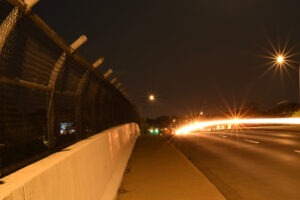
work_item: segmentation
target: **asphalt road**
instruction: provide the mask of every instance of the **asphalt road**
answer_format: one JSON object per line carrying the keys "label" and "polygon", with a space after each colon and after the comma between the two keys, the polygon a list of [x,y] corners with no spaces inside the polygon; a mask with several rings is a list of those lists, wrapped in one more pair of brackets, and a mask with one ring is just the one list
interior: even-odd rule
{"label": "asphalt road", "polygon": [[209,179],[224,195],[229,200],[300,200],[300,131],[290,130],[292,131],[270,130],[253,130],[226,131],[204,132],[198,132],[192,135],[174,137],[172,140],[178,149],[184,153]]}

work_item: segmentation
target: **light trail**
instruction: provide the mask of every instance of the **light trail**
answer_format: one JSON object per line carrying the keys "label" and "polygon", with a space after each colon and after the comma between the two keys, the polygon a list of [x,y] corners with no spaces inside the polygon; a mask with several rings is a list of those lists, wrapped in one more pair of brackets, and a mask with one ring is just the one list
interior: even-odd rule
{"label": "light trail", "polygon": [[201,121],[196,121],[188,125],[182,127],[178,129],[175,133],[177,135],[185,135],[198,130],[202,130],[209,127],[217,126],[227,127],[229,130],[233,127],[237,127],[242,124],[244,125],[249,124],[256,124],[254,125],[262,124],[266,124],[264,125],[271,124],[282,124],[289,125],[294,124],[292,125],[300,124],[300,118],[260,118],[240,119],[236,118],[234,119],[214,120],[209,121],[205,121],[199,122]]}
{"label": "light trail", "polygon": [[295,150],[293,151],[300,154],[300,150]]}
{"label": "light trail", "polygon": [[256,144],[259,144],[260,142],[246,139],[243,139],[243,141]]}

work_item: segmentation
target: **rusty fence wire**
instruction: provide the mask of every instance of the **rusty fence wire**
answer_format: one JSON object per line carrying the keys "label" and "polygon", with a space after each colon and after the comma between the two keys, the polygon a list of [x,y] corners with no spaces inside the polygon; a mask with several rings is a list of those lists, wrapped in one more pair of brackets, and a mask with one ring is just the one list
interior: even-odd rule
{"label": "rusty fence wire", "polygon": [[2,176],[11,172],[52,152],[110,127],[131,122],[138,122],[138,115],[134,107],[120,91],[100,74],[95,72],[92,66],[82,57],[75,52],[51,29],[37,16],[31,12],[27,13],[23,4],[15,1],[0,0],[0,166],[0,172]]}

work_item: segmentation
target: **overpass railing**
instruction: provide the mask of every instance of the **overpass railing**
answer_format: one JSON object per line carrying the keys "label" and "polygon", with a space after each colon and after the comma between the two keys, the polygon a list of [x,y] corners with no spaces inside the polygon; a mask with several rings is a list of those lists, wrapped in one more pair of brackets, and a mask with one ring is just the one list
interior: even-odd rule
{"label": "overpass railing", "polygon": [[96,73],[95,69],[87,60],[76,53],[74,43],[70,46],[37,16],[28,7],[23,1],[11,0],[0,0],[0,165],[0,172],[2,176],[45,155],[81,139],[113,126],[138,121],[138,115],[134,107],[118,89],[100,73]]}

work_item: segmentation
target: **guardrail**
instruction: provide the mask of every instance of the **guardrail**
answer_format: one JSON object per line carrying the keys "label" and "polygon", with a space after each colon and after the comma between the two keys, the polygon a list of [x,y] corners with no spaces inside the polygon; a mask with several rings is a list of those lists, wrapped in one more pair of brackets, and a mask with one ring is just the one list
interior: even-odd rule
{"label": "guardrail", "polygon": [[138,122],[138,114],[135,108],[120,90],[113,84],[105,78],[108,74],[103,75],[95,71],[96,67],[104,60],[100,59],[92,65],[84,58],[76,53],[77,48],[86,41],[86,37],[82,36],[71,45],[66,44],[63,39],[50,28],[36,15],[30,9],[35,1],[24,2],[16,0],[0,0],[0,165],[0,172],[2,176],[14,170],[67,145],[113,126],[133,122]]}

